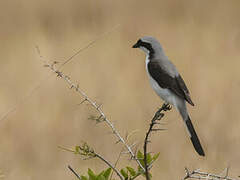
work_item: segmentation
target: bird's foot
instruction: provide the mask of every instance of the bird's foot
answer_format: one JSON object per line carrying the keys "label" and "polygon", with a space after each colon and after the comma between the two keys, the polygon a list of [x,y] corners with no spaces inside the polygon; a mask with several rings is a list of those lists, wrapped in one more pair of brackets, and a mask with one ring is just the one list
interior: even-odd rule
{"label": "bird's foot", "polygon": [[171,110],[172,108],[172,107],[169,103],[165,103],[162,105],[162,109],[165,111]]}

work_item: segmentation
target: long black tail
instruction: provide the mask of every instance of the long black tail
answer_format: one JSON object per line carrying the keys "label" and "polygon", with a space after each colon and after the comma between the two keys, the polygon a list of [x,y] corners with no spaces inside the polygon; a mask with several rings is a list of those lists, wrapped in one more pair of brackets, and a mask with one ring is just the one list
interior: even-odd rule
{"label": "long black tail", "polygon": [[195,149],[198,153],[199,155],[204,156],[205,156],[204,150],[203,149],[201,145],[198,137],[196,133],[190,118],[189,115],[187,121],[185,121],[187,127],[190,134],[190,137],[193,145]]}

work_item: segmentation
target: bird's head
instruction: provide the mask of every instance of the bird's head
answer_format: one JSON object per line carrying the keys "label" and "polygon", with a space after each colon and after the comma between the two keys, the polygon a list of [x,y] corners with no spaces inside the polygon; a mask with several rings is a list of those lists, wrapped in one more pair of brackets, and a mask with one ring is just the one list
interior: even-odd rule
{"label": "bird's head", "polygon": [[157,52],[159,53],[163,51],[161,45],[158,41],[158,40],[154,38],[149,36],[146,36],[141,38],[131,47],[134,48],[139,48],[144,51],[147,55],[153,55]]}

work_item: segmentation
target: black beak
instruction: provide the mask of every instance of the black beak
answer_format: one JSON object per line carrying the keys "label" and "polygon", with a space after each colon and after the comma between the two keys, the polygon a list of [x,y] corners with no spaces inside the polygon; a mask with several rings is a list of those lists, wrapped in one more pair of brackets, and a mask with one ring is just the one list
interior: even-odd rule
{"label": "black beak", "polygon": [[133,45],[132,48],[139,48],[139,44],[137,43]]}
{"label": "black beak", "polygon": [[142,43],[141,39],[139,39],[136,44],[133,45],[132,48],[139,48],[142,44]]}

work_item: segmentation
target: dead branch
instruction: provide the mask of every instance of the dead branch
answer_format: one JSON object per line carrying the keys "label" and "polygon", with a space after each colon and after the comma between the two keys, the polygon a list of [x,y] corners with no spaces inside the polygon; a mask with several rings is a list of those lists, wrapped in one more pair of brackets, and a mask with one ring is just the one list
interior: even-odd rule
{"label": "dead branch", "polygon": [[186,167],[185,170],[186,173],[185,178],[184,176],[183,180],[190,179],[196,179],[200,180],[198,179],[213,180],[238,180],[234,178],[230,178],[228,175],[228,172],[229,168],[226,168],[226,170],[225,175],[221,175],[209,173],[207,172],[203,172],[199,170],[197,170],[189,171]]}

